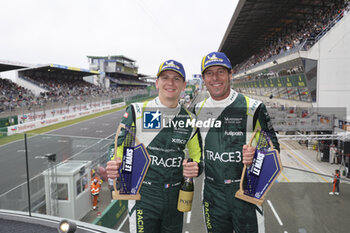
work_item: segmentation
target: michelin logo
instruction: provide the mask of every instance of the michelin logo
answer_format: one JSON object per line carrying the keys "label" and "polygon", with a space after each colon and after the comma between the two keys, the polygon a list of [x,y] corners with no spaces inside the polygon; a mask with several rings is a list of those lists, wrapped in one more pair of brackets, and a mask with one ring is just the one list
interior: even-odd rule
{"label": "michelin logo", "polygon": [[178,70],[180,69],[180,67],[176,65],[175,65],[173,61],[169,62],[166,62],[164,66],[162,67],[165,68],[172,67]]}
{"label": "michelin logo", "polygon": [[243,132],[240,131],[236,132],[230,131],[226,131],[223,133],[227,136],[243,136]]}
{"label": "michelin logo", "polygon": [[161,114],[158,109],[157,111],[145,111],[143,115],[143,128],[146,129],[160,129],[161,127]]}
{"label": "michelin logo", "polygon": [[208,63],[215,62],[220,61],[218,62],[223,62],[223,59],[219,58],[218,59],[214,53],[211,57],[209,56],[207,56],[208,59],[205,63],[206,66]]}

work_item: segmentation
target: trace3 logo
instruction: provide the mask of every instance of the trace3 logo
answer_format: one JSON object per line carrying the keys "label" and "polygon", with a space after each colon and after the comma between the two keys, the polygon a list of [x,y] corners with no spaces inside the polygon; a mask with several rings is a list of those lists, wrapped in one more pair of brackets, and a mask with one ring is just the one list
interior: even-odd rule
{"label": "trace3 logo", "polygon": [[143,116],[143,128],[146,129],[160,129],[161,127],[161,114],[158,109],[155,113],[155,111],[144,111]]}

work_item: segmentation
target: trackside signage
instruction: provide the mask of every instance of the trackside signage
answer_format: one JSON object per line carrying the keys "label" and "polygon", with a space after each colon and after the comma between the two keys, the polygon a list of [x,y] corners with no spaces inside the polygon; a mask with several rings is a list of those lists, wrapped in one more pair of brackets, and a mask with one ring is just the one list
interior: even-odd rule
{"label": "trackside signage", "polygon": [[32,130],[61,122],[74,119],[88,115],[107,110],[123,106],[126,104],[123,101],[122,103],[112,104],[114,105],[105,106],[88,110],[79,111],[62,115],[57,115],[59,116],[49,118],[32,121],[26,123],[15,125],[13,125],[9,127],[7,127],[8,133],[8,135],[12,135],[18,133],[22,133],[27,131]]}

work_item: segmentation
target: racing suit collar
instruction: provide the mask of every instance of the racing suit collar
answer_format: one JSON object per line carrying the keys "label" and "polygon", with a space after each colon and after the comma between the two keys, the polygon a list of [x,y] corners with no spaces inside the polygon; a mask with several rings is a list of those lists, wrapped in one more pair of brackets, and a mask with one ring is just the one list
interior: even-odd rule
{"label": "racing suit collar", "polygon": [[181,105],[179,104],[174,108],[170,108],[162,104],[159,98],[160,97],[156,97],[151,103],[149,107],[156,108],[154,109],[159,109],[162,113],[163,117],[164,115],[171,116],[175,117],[181,110]]}
{"label": "racing suit collar", "polygon": [[230,93],[228,97],[222,100],[217,101],[211,98],[211,96],[208,100],[208,102],[209,102],[211,106],[224,107],[228,105],[228,104],[233,102],[236,98],[238,94],[237,92],[232,89],[230,89]]}
{"label": "racing suit collar", "polygon": [[[162,104],[159,98],[159,96],[157,96],[154,100],[156,106],[162,108],[167,108],[172,109],[170,108]],[[178,102],[178,105],[174,108],[173,109],[177,109],[180,108],[180,104]]]}

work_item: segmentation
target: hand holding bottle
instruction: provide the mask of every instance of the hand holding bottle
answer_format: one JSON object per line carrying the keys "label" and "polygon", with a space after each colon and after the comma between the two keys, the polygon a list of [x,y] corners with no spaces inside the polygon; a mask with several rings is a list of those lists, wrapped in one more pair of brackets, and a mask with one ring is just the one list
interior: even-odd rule
{"label": "hand holding bottle", "polygon": [[192,159],[185,159],[183,162],[183,176],[189,178],[197,177],[198,175],[199,170],[198,163],[193,161]]}
{"label": "hand holding bottle", "polygon": [[[194,162],[190,157],[187,161],[186,159],[183,164],[187,165],[186,173],[185,172],[185,165],[184,167],[184,176],[181,185],[179,193],[177,209],[181,212],[186,212],[191,211],[192,205],[193,196],[194,192],[193,175],[190,175],[193,177],[189,177],[185,174],[194,174],[198,175],[198,164]],[[197,167],[197,169],[194,168]],[[195,166],[193,165],[196,164]]]}

